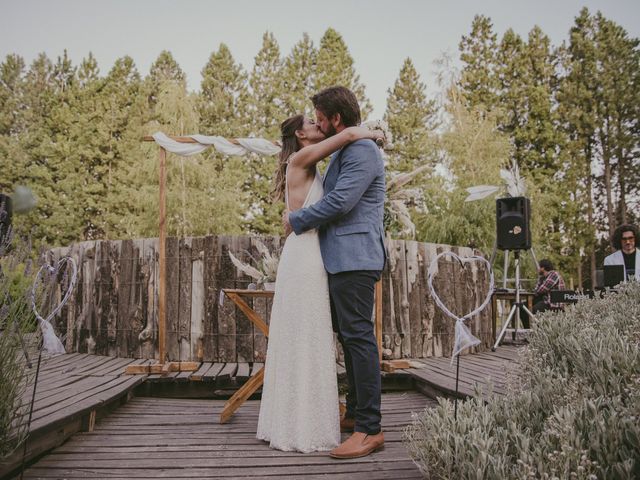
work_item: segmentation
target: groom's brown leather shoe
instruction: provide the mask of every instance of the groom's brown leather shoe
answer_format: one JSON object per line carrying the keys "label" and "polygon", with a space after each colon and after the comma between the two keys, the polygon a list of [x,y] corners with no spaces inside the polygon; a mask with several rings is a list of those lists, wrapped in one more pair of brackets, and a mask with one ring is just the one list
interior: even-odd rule
{"label": "groom's brown leather shoe", "polygon": [[329,453],[331,457],[339,459],[346,459],[357,458],[369,455],[370,454],[384,445],[384,436],[382,431],[375,435],[368,435],[362,432],[356,432],[344,442]]}
{"label": "groom's brown leather shoe", "polygon": [[355,423],[355,419],[352,418],[342,417],[340,421],[340,431],[341,433],[352,432],[354,431]]}

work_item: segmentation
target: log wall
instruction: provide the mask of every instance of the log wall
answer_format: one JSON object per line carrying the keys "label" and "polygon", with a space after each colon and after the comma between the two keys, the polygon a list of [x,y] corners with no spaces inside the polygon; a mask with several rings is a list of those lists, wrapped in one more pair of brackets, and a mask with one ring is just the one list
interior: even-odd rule
{"label": "log wall", "polygon": [[[71,255],[77,260],[79,269],[78,283],[71,300],[54,322],[57,332],[65,336],[66,351],[136,358],[158,358],[157,314],[158,310],[158,238],[149,239],[89,241],[51,250],[51,264],[63,255]],[[229,251],[245,262],[259,257],[255,245],[256,238],[247,236],[208,236],[167,240],[167,351],[169,359],[218,362],[265,362],[266,339],[228,299],[220,299],[221,288],[246,288],[252,279],[236,271],[228,256]],[[391,352],[390,358],[419,358],[450,355],[453,347],[454,321],[444,315],[435,304],[428,290],[427,271],[432,259],[441,251],[450,250],[462,256],[473,255],[472,249],[392,239],[388,244],[389,258],[383,277],[383,348]],[[442,299],[452,311],[462,314],[473,309],[483,301],[488,289],[489,275],[484,266],[475,263],[463,270],[457,262],[445,258],[440,260],[434,284]],[[483,350],[491,345],[491,312],[487,309],[471,321],[471,331],[483,341],[478,349]],[[268,320],[271,301],[256,298],[252,307]],[[283,239],[279,237],[259,237],[272,250],[280,250]]]}

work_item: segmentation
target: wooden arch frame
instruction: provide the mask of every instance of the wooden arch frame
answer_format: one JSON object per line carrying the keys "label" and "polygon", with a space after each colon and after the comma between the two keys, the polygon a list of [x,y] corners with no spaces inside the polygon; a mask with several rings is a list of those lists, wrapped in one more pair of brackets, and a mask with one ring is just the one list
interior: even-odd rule
{"label": "wooden arch frame", "polygon": [[[149,366],[132,366],[127,368],[126,373],[159,373],[171,371],[195,371],[199,366],[199,362],[165,362],[166,350],[166,224],[166,216],[167,152],[164,147],[160,147],[159,154],[159,257],[158,318],[158,364]],[[389,371],[394,368],[407,368],[396,361],[392,367],[390,362],[382,362],[382,279],[375,284],[375,300],[374,313],[375,321],[374,330],[378,346],[379,359],[384,369]],[[171,139],[179,143],[199,143],[191,137],[168,135]],[[145,136],[141,139],[145,142],[153,142],[156,140],[151,136]],[[240,145],[237,139],[228,139],[233,144]]]}

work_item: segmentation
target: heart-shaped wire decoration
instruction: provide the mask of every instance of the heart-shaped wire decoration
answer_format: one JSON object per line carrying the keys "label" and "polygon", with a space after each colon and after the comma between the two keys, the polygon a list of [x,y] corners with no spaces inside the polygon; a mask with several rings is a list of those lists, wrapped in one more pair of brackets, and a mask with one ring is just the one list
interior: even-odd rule
{"label": "heart-shaped wire decoration", "polygon": [[[62,354],[66,352],[60,340],[55,334],[51,321],[60,311],[68,301],[75,286],[77,279],[77,264],[74,258],[68,256],[61,258],[54,266],[44,263],[38,272],[32,286],[31,296],[32,310],[39,322],[43,336],[43,350],[50,354]],[[68,269],[71,265],[71,275],[67,289],[61,300],[50,312],[45,318],[41,315],[36,304],[36,292],[40,284],[44,284],[44,275],[57,279],[59,273],[64,269]]]}
{"label": "heart-shaped wire decoration", "polygon": [[[444,251],[437,255],[432,261],[429,267],[428,274],[428,284],[430,292],[437,306],[448,316],[456,321],[454,347],[452,355],[452,363],[455,356],[465,349],[472,347],[481,343],[479,339],[473,335],[465,323],[465,321],[476,315],[486,308],[490,301],[494,288],[494,275],[490,264],[484,257],[478,256],[460,257],[456,253],[449,251]],[[490,274],[488,294],[480,306],[460,317],[449,310],[433,287],[433,280],[437,271],[439,258],[450,257],[458,261],[463,269],[465,263],[477,262],[485,264]]]}

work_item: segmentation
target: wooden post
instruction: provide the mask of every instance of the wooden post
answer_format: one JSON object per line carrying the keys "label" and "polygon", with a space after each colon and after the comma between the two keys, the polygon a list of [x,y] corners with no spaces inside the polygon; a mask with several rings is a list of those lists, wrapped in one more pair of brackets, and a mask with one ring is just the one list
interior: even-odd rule
{"label": "wooden post", "polygon": [[382,338],[383,334],[382,329],[382,277],[375,285],[375,332],[379,354],[379,361],[382,362]]}
{"label": "wooden post", "polygon": [[[153,366],[154,371],[141,369],[139,365],[130,365],[125,368],[125,374],[136,374],[165,373],[173,371],[197,371],[201,362],[182,361],[165,363],[167,354],[166,343],[166,222],[166,187],[167,179],[166,164],[167,150],[160,146],[159,159],[159,237],[158,260],[159,270],[158,295],[158,364]],[[197,141],[189,137],[169,137],[181,143],[198,143]],[[154,141],[153,136],[144,136],[141,140],[149,142]],[[239,144],[238,139],[231,139],[232,143]]]}
{"label": "wooden post", "polygon": [[[165,148],[160,147],[159,158],[159,254],[158,262],[159,266],[158,297],[158,365],[148,366],[153,368],[148,369],[142,368],[138,365],[130,365],[125,368],[125,374],[135,374],[166,373],[174,371],[197,371],[201,362],[180,361],[164,363],[167,359],[166,338],[166,215],[166,187],[167,179],[166,164],[167,152]],[[170,136],[168,137],[180,143],[199,143],[192,138],[186,137]],[[153,136],[143,136],[142,141],[148,142],[155,141]],[[231,143],[239,145],[241,143],[236,139],[228,139]],[[275,145],[280,146],[278,142],[271,142]]]}
{"label": "wooden post", "polygon": [[165,360],[166,350],[166,246],[166,182],[167,178],[166,169],[166,150],[160,147],[159,160],[159,288],[158,311],[158,323],[159,363],[163,364]]}

